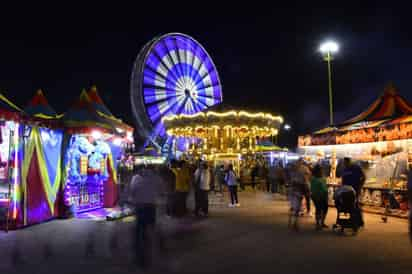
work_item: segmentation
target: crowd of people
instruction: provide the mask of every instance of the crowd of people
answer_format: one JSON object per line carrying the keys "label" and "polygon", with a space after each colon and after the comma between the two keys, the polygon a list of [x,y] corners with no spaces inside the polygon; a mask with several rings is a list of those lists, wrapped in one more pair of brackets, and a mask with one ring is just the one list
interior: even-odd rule
{"label": "crowd of people", "polygon": [[156,220],[159,216],[178,219],[191,214],[188,203],[192,195],[194,202],[192,214],[196,217],[208,218],[209,212],[209,192],[212,191],[217,194],[223,194],[223,189],[226,186],[230,195],[229,207],[239,207],[240,205],[237,193],[239,182],[239,177],[234,170],[233,165],[229,164],[226,167],[222,165],[215,168],[206,161],[201,161],[195,164],[189,163],[183,160],[172,160],[168,166],[156,165],[135,166],[134,175],[127,189],[128,195],[128,203],[134,207],[137,218],[136,229],[135,233],[136,237],[136,260],[137,264],[143,267],[151,260],[147,256],[152,253],[147,250],[154,246],[151,241],[156,233]]}
{"label": "crowd of people", "polygon": [[[168,166],[145,166],[136,168],[128,190],[129,203],[136,207],[137,220],[136,231],[137,262],[142,266],[149,261],[145,257],[151,253],[146,251],[147,241],[155,231],[156,218],[162,214],[168,218],[178,219],[190,215],[200,218],[207,218],[209,214],[209,193],[211,192],[221,196],[226,188],[228,193],[227,198],[229,202],[228,207],[240,207],[238,192],[238,188],[242,183],[242,176],[235,171],[232,164],[213,166],[204,160],[194,164],[181,160],[172,160]],[[296,162],[285,167],[280,163],[276,163],[264,172],[264,178],[263,191],[286,194],[290,202],[289,227],[295,230],[299,230],[299,218],[306,214],[311,216],[311,204],[315,205],[315,227],[318,231],[329,227],[325,222],[328,212],[328,188],[325,175],[320,164],[311,165],[301,158]],[[350,189],[355,195],[354,208],[351,212],[352,221],[359,227],[363,227],[364,223],[359,198],[365,180],[365,176],[361,168],[352,162],[350,158],[345,158],[343,162],[343,169],[340,175],[345,189]],[[412,180],[409,180],[409,193],[412,198]],[[189,200],[194,200],[194,205],[188,205]],[[254,180],[252,176],[251,181],[253,187]],[[410,229],[412,233],[412,220]]]}
{"label": "crowd of people", "polygon": [[[289,187],[289,197],[291,208],[289,223],[290,228],[298,230],[299,226],[299,218],[302,214],[302,209],[306,209],[308,215],[310,215],[311,200],[315,206],[315,211],[316,229],[321,230],[328,227],[325,223],[328,210],[328,189],[326,177],[320,164],[313,165],[306,163],[303,159],[299,159],[296,163],[290,166],[287,170],[286,175]],[[364,224],[361,207],[359,202],[361,190],[365,181],[365,176],[361,168],[356,164],[352,162],[350,158],[345,158],[343,162],[343,170],[341,174],[343,189],[349,189],[355,197],[354,199],[353,210],[351,210],[351,220],[354,224],[354,227],[363,227]],[[306,202],[302,206],[302,201]]]}

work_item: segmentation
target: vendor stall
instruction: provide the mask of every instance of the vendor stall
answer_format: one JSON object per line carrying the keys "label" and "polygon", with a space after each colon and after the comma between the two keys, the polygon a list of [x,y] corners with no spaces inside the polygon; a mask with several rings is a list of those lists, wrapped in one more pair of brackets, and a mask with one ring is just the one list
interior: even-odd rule
{"label": "vendor stall", "polygon": [[0,219],[2,227],[7,229],[11,226],[14,226],[22,221],[21,192],[21,183],[20,178],[22,154],[22,145],[23,129],[22,123],[24,116],[22,110],[15,105],[2,94],[0,94]]}
{"label": "vendor stall", "polygon": [[395,193],[396,202],[392,201],[390,205],[398,215],[407,215],[406,178],[408,164],[408,153],[411,149],[412,141],[412,105],[399,95],[394,85],[388,85],[385,89],[384,94],[377,99],[368,109],[355,117],[346,121],[338,126],[325,128],[312,134],[298,137],[299,151],[310,160],[317,161],[328,165],[330,190],[330,195],[332,199],[334,188],[340,184],[340,160],[344,157],[351,157],[360,164],[366,174],[366,181],[361,198],[362,202],[380,211],[390,203],[389,196]]}
{"label": "vendor stall", "polygon": [[30,225],[43,222],[53,218],[59,216],[59,206],[62,201],[61,196],[62,192],[61,185],[61,154],[63,135],[63,130],[59,124],[58,115],[48,103],[42,91],[38,90],[27,106],[24,110],[28,117],[27,122],[24,126],[23,137],[23,143],[24,145],[21,176],[22,185],[23,225]]}
{"label": "vendor stall", "polygon": [[117,164],[121,157],[124,143],[133,141],[131,128],[112,116],[108,109],[106,113],[97,110],[107,109],[98,95],[96,90],[93,91],[94,95],[94,101],[92,101],[87,92],[83,90],[78,101],[64,114],[63,118],[66,134],[63,147],[65,152],[64,169],[65,174],[63,180],[65,192],[65,201],[66,205],[71,207],[72,211],[76,213],[82,212],[103,207],[111,207],[116,203],[117,197]]}

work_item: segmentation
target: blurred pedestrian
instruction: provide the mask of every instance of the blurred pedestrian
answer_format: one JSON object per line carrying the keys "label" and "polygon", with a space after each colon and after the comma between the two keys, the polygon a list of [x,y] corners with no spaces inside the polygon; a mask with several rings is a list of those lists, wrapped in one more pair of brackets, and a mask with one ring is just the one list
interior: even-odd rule
{"label": "blurred pedestrian", "polygon": [[408,178],[407,188],[408,190],[408,194],[409,206],[408,204],[409,210],[409,234],[411,245],[412,243],[412,164],[409,165]]}
{"label": "blurred pedestrian", "polygon": [[258,163],[257,165],[256,163],[252,166],[251,173],[251,182],[253,190],[255,190],[256,184],[256,179],[258,175],[259,169]]}
{"label": "blurred pedestrian", "polygon": [[147,166],[142,170],[141,175],[137,174],[133,176],[131,184],[130,201],[135,205],[135,209],[137,220],[135,235],[135,245],[136,251],[135,255],[136,262],[140,267],[145,268],[151,265],[153,257],[155,235],[156,213],[157,208],[163,194],[166,192],[164,183],[159,175],[154,170],[154,166]]}
{"label": "blurred pedestrian", "polygon": [[356,193],[356,200],[355,211],[351,215],[354,219],[354,221],[360,226],[358,227],[363,227],[364,225],[362,210],[360,203],[361,192],[365,181],[365,175],[360,166],[353,163],[350,157],[345,157],[343,162],[344,168],[342,175],[342,185],[347,185],[353,187]]}
{"label": "blurred pedestrian", "polygon": [[298,219],[300,215],[300,212],[302,204],[303,197],[307,196],[308,186],[308,180],[310,180],[310,172],[308,168],[304,165],[303,159],[299,159],[291,168],[289,175],[290,177],[290,198],[289,196],[291,206],[289,218],[289,227],[298,230],[299,228]]}
{"label": "blurred pedestrian", "polygon": [[211,177],[211,173],[208,166],[208,163],[205,161],[200,163],[199,168],[196,170],[194,175],[195,179],[195,216],[199,216],[200,212],[202,212],[203,216],[208,217],[208,192],[210,191]]}
{"label": "blurred pedestrian", "polygon": [[238,200],[238,192],[237,194],[238,188],[238,180],[233,168],[233,164],[229,164],[227,172],[225,176],[225,181],[228,186],[230,195],[231,202],[229,205],[229,207],[239,207],[240,205],[239,201]]}
{"label": "blurred pedestrian", "polygon": [[328,189],[326,179],[323,177],[321,165],[316,165],[313,170],[312,174],[311,183],[311,197],[314,203],[316,211],[315,215],[316,217],[316,230],[320,230],[323,228],[329,228],[325,223],[326,216],[328,211]]}
{"label": "blurred pedestrian", "polygon": [[285,177],[281,163],[279,162],[274,165],[270,166],[268,172],[268,178],[270,190],[272,193],[276,193],[280,192],[281,185],[284,185]]}
{"label": "blurred pedestrian", "polygon": [[224,165],[220,165],[215,168],[215,175],[214,173],[215,178],[215,182],[217,185],[217,189],[215,189],[215,192],[217,192],[223,195],[223,187],[225,183],[225,174]]}
{"label": "blurred pedestrian", "polygon": [[264,164],[261,169],[261,178],[264,180],[266,189],[265,187],[266,192],[271,192],[271,181],[269,179],[269,169],[266,164]]}
{"label": "blurred pedestrian", "polygon": [[176,181],[176,177],[172,169],[176,164],[176,160],[173,159],[170,163],[170,165],[168,166],[163,166],[162,165],[160,174],[165,184],[167,194],[166,201],[166,215],[170,217],[174,216],[176,214],[175,211],[175,199]]}

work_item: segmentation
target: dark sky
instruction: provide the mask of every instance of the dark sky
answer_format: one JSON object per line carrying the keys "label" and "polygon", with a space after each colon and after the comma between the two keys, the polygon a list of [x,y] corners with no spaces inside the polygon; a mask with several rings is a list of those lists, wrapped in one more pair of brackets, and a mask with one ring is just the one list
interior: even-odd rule
{"label": "dark sky", "polygon": [[181,32],[191,35],[205,47],[215,62],[223,84],[224,102],[232,105],[247,106],[282,114],[294,129],[287,135],[295,141],[294,135],[324,126],[328,121],[327,73],[326,66],[317,50],[320,42],[328,38],[333,38],[340,42],[341,50],[334,60],[333,69],[336,121],[341,121],[362,110],[381,92],[385,83],[392,80],[399,88],[401,94],[412,101],[412,82],[410,78],[412,67],[412,39],[410,7],[390,6],[394,1],[349,4],[328,9],[326,4],[296,4],[289,7],[253,6],[253,0],[243,6],[239,4],[229,7],[198,2],[184,5],[178,2],[166,7],[160,3],[149,6],[89,6],[29,7],[14,9],[2,8],[0,46],[0,90],[18,105],[24,106],[37,88],[42,88],[52,105],[60,112],[65,111],[79,94],[81,89],[96,84],[104,100],[114,114],[132,123],[129,99],[129,79],[135,58],[142,46],[154,36],[170,32]]}

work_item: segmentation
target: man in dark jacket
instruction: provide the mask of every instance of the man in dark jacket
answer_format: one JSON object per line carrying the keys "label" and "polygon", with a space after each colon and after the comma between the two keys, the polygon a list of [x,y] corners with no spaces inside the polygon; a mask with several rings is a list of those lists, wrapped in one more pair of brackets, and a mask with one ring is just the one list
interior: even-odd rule
{"label": "man in dark jacket", "polygon": [[344,157],[344,169],[342,175],[342,185],[352,186],[356,193],[356,209],[354,213],[356,222],[358,222],[359,226],[364,226],[362,211],[359,203],[362,189],[365,181],[365,177],[364,173],[361,168],[361,167],[353,163],[349,157]]}

